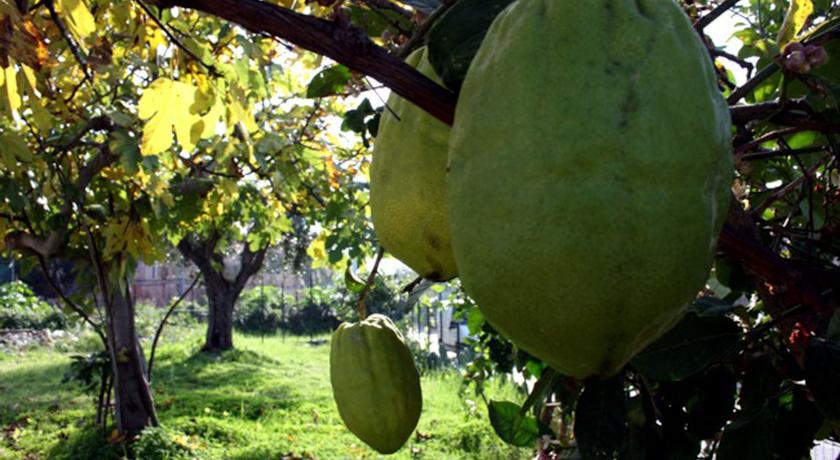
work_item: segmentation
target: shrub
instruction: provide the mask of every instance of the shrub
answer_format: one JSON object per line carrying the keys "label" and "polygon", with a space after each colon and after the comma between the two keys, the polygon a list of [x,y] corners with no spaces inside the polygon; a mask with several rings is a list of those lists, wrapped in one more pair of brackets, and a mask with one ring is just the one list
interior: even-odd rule
{"label": "shrub", "polygon": [[199,447],[195,437],[188,436],[177,430],[161,426],[162,427],[149,427],[143,430],[140,435],[131,446],[132,454],[133,458],[147,460],[168,460],[189,459],[195,457],[195,454]]}
{"label": "shrub", "polygon": [[279,329],[282,320],[284,307],[292,302],[290,296],[283,297],[279,289],[274,286],[259,286],[244,291],[239,298],[234,314],[234,326],[244,332],[259,333],[272,333]]}
{"label": "shrub", "polygon": [[57,309],[35,295],[30,287],[24,283],[19,281],[0,286],[0,329],[63,329],[67,323],[66,317]]}

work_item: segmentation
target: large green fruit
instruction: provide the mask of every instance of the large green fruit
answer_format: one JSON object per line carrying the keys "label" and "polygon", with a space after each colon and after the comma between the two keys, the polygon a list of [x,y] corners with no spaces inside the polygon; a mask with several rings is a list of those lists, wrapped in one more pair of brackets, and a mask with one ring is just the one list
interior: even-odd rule
{"label": "large green fruit", "polygon": [[709,55],[681,9],[671,0],[518,0],[496,18],[470,68],[460,96],[450,142],[449,203],[453,249],[464,287],[476,300],[489,322],[517,345],[569,376],[611,375],[619,371],[632,356],[675,324],[707,278],[718,236],[727,213],[732,172],[729,111],[718,90]]}
{"label": "large green fruit", "polygon": [[380,453],[389,454],[397,451],[407,440],[416,426],[422,409],[422,397],[418,373],[411,355],[402,335],[390,319],[375,313],[360,323],[342,323],[334,333],[331,341],[330,374],[333,393],[340,415],[345,424],[357,437]]}
{"label": "large green fruit", "polygon": [[[370,186],[370,202],[374,229],[383,247],[423,277],[438,281],[448,280],[458,275],[451,248],[445,193],[445,175],[450,127],[429,115],[402,97],[392,94],[383,113],[375,145],[371,169]],[[417,50],[409,56],[406,62],[425,75],[440,83],[427,57],[425,47]]]}

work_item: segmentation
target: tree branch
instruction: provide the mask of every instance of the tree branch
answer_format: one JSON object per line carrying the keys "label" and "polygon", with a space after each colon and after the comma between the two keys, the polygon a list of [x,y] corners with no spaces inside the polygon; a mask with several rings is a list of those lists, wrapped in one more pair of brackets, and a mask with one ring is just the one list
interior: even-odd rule
{"label": "tree branch", "polygon": [[39,264],[46,279],[55,293],[61,298],[63,302],[93,328],[102,341],[103,345],[107,346],[107,340],[100,328],[100,325],[91,319],[90,316],[85,313],[83,309],[70,299],[65,293],[58,282],[54,279],[50,273],[46,258],[40,255],[38,255]]}
{"label": "tree branch", "polygon": [[153,368],[157,345],[165,325],[171,315],[177,307],[193,289],[197,284],[200,278],[196,276],[190,285],[170,307],[165,315],[162,319],[157,328],[150,351],[150,355],[147,372],[147,379],[151,382]]}
{"label": "tree branch", "polygon": [[203,11],[236,23],[254,32],[265,33],[291,42],[305,49],[330,58],[352,69],[366,74],[386,84],[398,94],[414,102],[421,108],[447,124],[451,124],[454,119],[455,95],[434,82],[372,42],[363,31],[348,23],[330,21],[298,13],[286,8],[257,0],[179,0],[169,1],[155,0],[160,7],[176,6]]}
{"label": "tree branch", "polygon": [[252,252],[246,238],[243,250],[240,256],[240,270],[233,284],[236,291],[241,291],[245,286],[250,278],[260,270],[268,250],[268,246],[263,246],[255,252]]}
{"label": "tree branch", "polygon": [[740,0],[726,0],[710,12],[695,22],[694,26],[697,31],[701,31],[715,20],[724,13],[734,6]]}
{"label": "tree branch", "polygon": [[[296,13],[288,9],[255,0],[155,0],[162,7],[179,6],[203,11],[237,23],[255,32],[266,33],[291,42],[311,51],[328,57],[352,69],[371,76],[442,121],[453,124],[456,96],[451,92],[439,86],[376,45],[351,26]],[[791,289],[802,291],[810,296],[807,302],[820,307],[837,306],[837,299],[821,299],[819,294],[826,289],[814,289],[827,278],[811,279],[792,275],[788,271],[790,264],[750,236],[755,226],[750,219],[737,219],[737,208],[731,211],[729,220],[721,235],[719,248],[748,271],[755,274],[763,281],[783,283]],[[732,115],[737,124],[768,117],[781,110],[781,102],[774,105],[741,106],[732,108]],[[750,92],[779,68],[773,65],[760,71],[754,78],[730,97],[730,103],[735,103]],[[808,39],[815,44],[833,38],[837,28]],[[791,119],[791,126],[806,127],[806,121]],[[832,273],[832,282],[837,277]],[[711,17],[703,22],[711,22]]]}
{"label": "tree branch", "polygon": [[86,80],[92,81],[92,77],[86,59],[77,43],[73,39],[68,30],[65,23],[56,12],[53,0],[45,0],[45,4],[49,12],[51,19],[55,23],[76,59],[82,68]]}
{"label": "tree branch", "polygon": [[373,267],[366,281],[364,288],[360,294],[357,303],[357,308],[359,315],[359,320],[362,321],[366,318],[367,314],[365,301],[369,293],[373,286],[378,269],[385,252],[382,246],[378,250]]}

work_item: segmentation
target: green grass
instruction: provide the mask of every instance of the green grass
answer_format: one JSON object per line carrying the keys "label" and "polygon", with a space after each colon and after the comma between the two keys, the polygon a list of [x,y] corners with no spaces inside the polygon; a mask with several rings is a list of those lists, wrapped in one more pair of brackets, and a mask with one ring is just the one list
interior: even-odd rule
{"label": "green grass", "polygon": [[[328,375],[329,345],[312,346],[305,339],[273,337],[262,338],[239,335],[235,338],[237,350],[218,356],[199,353],[200,330],[186,334],[181,331],[178,343],[169,342],[160,348],[154,373],[153,388],[161,424],[187,435],[178,440],[195,448],[195,457],[203,459],[251,459],[308,458],[331,459],[380,458],[377,454],[355,438],[342,424],[332,399]],[[36,349],[18,356],[0,355],[0,460],[24,458],[114,458],[120,456],[103,441],[105,435],[90,427],[94,412],[92,398],[74,386],[59,383],[70,361],[69,354]],[[417,431],[403,449],[388,458],[469,459],[508,459],[529,458],[529,452],[504,445],[492,432],[483,403],[459,394],[462,379],[453,371],[432,373],[423,377],[424,409]],[[491,386],[490,395],[498,399],[523,400],[512,386],[499,383]]]}

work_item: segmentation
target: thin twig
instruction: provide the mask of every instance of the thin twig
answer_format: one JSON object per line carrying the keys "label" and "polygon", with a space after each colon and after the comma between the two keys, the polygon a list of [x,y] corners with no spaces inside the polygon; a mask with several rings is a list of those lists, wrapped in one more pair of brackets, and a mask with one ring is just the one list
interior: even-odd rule
{"label": "thin twig", "polygon": [[767,79],[775,74],[780,68],[778,64],[774,62],[775,63],[770,64],[759,71],[754,77],[747,81],[744,85],[732,92],[727,101],[731,105],[735,104],[754,90]]}
{"label": "thin twig", "polygon": [[737,157],[742,160],[747,161],[754,161],[780,157],[783,156],[794,156],[825,152],[827,147],[823,146],[817,146],[815,147],[797,149],[788,149],[764,151],[760,152],[743,154]]}
{"label": "thin twig", "polygon": [[395,4],[388,0],[361,0],[361,2],[366,4],[372,9],[376,8],[381,9],[385,9],[390,10],[395,12],[406,19],[410,20],[412,16],[411,12]]}
{"label": "thin twig", "polygon": [[813,174],[826,163],[826,161],[833,158],[827,155],[806,171],[799,177],[775,192],[762,203],[749,211],[753,215],[759,215],[771,205],[801,185],[805,181],[810,180],[810,176]]}
{"label": "thin twig", "polygon": [[760,146],[765,143],[786,136],[808,130],[801,127],[790,127],[768,133],[754,140],[736,147],[735,152],[737,154],[749,151]]}
{"label": "thin twig", "polygon": [[55,8],[53,0],[46,0],[45,4],[50,14],[51,19],[55,23],[76,59],[81,66],[86,79],[92,82],[92,77],[86,59],[82,53],[79,46],[72,37],[64,22],[58,14]]}
{"label": "thin twig", "polygon": [[734,6],[740,0],[726,0],[710,12],[695,22],[694,26],[697,31],[701,31],[715,20],[724,13]]}
{"label": "thin twig", "polygon": [[153,20],[169,39],[172,42],[179,48],[211,72],[215,76],[222,76],[215,68],[215,67],[205,62],[176,37],[174,35],[161,21],[142,0],[134,0]]}
{"label": "thin twig", "polygon": [[38,260],[45,277],[53,290],[65,303],[70,308],[77,314],[87,323],[89,324],[100,337],[104,344],[107,344],[105,336],[100,329],[98,324],[91,319],[90,316],[85,313],[84,310],[69,298],[59,284],[51,275],[45,257],[37,253]]}
{"label": "thin twig", "polygon": [[379,265],[384,254],[384,248],[380,247],[377,254],[373,267],[366,281],[365,287],[360,294],[357,304],[357,307],[361,322],[367,317],[366,311],[365,300],[369,293],[374,283],[374,280],[378,270]]}
{"label": "thin twig", "polygon": [[197,284],[199,280],[199,276],[196,276],[190,285],[170,307],[158,326],[154,337],[150,353],[150,356],[147,371],[147,378],[151,383],[152,377],[152,373],[155,357],[157,345],[165,325],[170,316],[174,311],[177,306],[181,303]]}
{"label": "thin twig", "polygon": [[403,59],[407,58],[410,53],[420,46],[425,39],[432,26],[453,6],[455,2],[450,2],[448,3],[444,3],[430,14],[428,18],[421,24],[406,44],[401,48],[397,54],[397,57]]}

